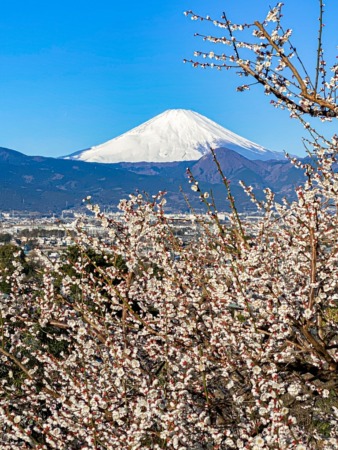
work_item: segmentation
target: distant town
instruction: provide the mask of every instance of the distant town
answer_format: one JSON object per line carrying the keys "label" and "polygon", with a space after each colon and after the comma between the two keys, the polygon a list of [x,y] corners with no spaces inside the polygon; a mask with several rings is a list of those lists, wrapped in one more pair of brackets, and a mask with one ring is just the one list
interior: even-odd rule
{"label": "distant town", "polygon": [[[83,211],[65,210],[58,216],[54,214],[43,214],[36,212],[14,211],[8,212],[0,212],[0,244],[11,243],[20,247],[27,257],[34,249],[39,249],[52,260],[57,261],[64,250],[69,246],[74,244],[75,231],[79,224],[79,219],[86,219],[81,224],[81,229],[89,235],[94,236],[101,236],[104,240],[106,232],[100,221],[90,212],[84,209]],[[200,228],[196,223],[196,217],[191,214],[183,214],[167,214],[166,216],[170,222],[175,235],[180,237],[184,244],[188,244],[192,239],[196,238],[200,233]],[[107,217],[117,223],[123,221],[123,214],[114,212],[105,212]],[[218,217],[222,224],[227,222],[228,213],[219,213]],[[246,220],[254,221],[258,219],[259,215],[244,215]],[[196,216],[202,219],[203,216]]]}

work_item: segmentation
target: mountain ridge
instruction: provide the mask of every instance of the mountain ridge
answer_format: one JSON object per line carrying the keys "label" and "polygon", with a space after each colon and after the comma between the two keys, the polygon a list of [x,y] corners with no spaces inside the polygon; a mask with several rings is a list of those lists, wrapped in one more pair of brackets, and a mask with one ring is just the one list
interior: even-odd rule
{"label": "mountain ridge", "polygon": [[[211,154],[207,154],[198,161],[165,163],[126,163],[104,164],[26,155],[13,150],[0,148],[0,210],[22,210],[59,213],[64,209],[69,208],[81,209],[83,198],[90,195],[95,203],[115,209],[122,198],[128,198],[129,194],[142,191],[154,196],[160,191],[167,191],[167,212],[189,211],[186,202],[180,190],[181,186],[186,193],[190,203],[198,211],[203,207],[198,196],[191,191],[186,174],[187,165],[197,179],[204,192],[212,189],[219,210],[227,210],[226,195]],[[232,182],[232,191],[240,210],[252,210],[252,204],[237,182],[242,179],[246,184],[252,184],[260,197],[264,188],[269,187],[276,192],[278,198],[285,195],[292,199],[294,187],[305,180],[301,170],[296,169],[287,161],[251,161],[230,149],[217,149],[216,153],[225,175]]]}

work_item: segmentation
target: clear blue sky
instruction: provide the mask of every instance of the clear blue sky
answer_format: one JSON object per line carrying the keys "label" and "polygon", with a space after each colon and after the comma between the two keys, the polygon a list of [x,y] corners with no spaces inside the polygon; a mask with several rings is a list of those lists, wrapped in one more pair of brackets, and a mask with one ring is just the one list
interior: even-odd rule
{"label": "clear blue sky", "polygon": [[[240,81],[234,73],[195,69],[182,63],[183,59],[192,57],[193,51],[201,49],[203,44],[192,34],[205,31],[203,24],[192,21],[183,15],[183,11],[189,9],[219,18],[225,8],[233,21],[263,19],[271,2],[267,0],[227,0],[208,2],[200,0],[134,1],[90,0],[60,0],[56,1],[34,0],[11,0],[0,3],[0,145],[30,154],[60,156],[101,143],[118,135],[170,108],[192,109],[214,120],[229,129],[273,150],[285,150],[299,154],[302,148],[301,137],[306,133],[297,122],[289,119],[287,113],[272,108],[260,88],[241,94],[235,91]],[[315,59],[318,2],[314,0],[285,0],[284,23],[295,30],[293,42],[304,55],[305,62],[309,63]],[[331,63],[335,61],[338,15],[338,1],[327,0],[325,24],[326,37],[331,49]],[[320,126],[321,130],[329,134],[336,131],[336,123]]]}

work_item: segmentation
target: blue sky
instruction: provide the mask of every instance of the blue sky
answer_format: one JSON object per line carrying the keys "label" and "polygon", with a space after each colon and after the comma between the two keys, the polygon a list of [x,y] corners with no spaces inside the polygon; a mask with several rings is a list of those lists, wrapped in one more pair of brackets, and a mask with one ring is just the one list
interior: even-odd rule
{"label": "blue sky", "polygon": [[[152,0],[119,2],[110,0],[82,1],[78,0],[50,2],[39,0],[11,0],[0,5],[0,146],[15,149],[27,154],[37,154],[49,156],[60,156],[104,142],[170,108],[192,109],[214,120],[232,131],[274,150],[284,150],[302,154],[301,138],[306,133],[298,122],[289,118],[287,113],[272,108],[259,87],[241,94],[236,92],[236,86],[241,83],[234,73],[196,69],[182,63],[183,58],[192,58],[194,50],[200,50],[203,44],[192,34],[205,31],[203,24],[192,21],[182,14],[189,9],[219,18],[225,8],[234,22],[263,19],[271,2],[264,0],[228,0],[207,2],[200,0],[173,0],[162,2]],[[310,65],[315,59],[318,4],[317,0],[285,0],[284,25],[294,29],[293,43],[304,56],[304,61]],[[330,62],[334,63],[337,50],[336,27],[338,20],[338,5],[336,0],[327,0],[325,23],[326,40],[330,48]],[[336,123],[319,125],[320,130],[330,135],[336,131]]]}

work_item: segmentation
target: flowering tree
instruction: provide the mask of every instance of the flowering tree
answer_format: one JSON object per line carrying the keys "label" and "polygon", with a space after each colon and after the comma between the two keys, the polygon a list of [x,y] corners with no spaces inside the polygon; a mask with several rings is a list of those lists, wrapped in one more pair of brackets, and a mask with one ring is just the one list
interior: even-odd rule
{"label": "flowering tree", "polygon": [[[265,93],[275,98],[271,101],[275,106],[289,109],[292,117],[301,116],[305,114],[325,120],[329,120],[338,115],[337,101],[338,64],[334,63],[331,68],[331,76],[328,78],[322,43],[324,4],[322,0],[318,0],[319,8],[318,46],[315,67],[310,72],[306,69],[295,47],[291,42],[292,30],[283,28],[281,21],[283,3],[279,3],[269,11],[264,21],[256,21],[250,24],[233,24],[224,12],[221,21],[213,19],[209,16],[201,16],[191,11],[184,12],[194,20],[208,21],[227,34],[223,36],[195,34],[204,40],[216,44],[223,44],[229,47],[229,51],[224,53],[213,51],[208,52],[196,51],[194,56],[200,59],[185,61],[190,62],[196,67],[236,70],[238,75],[251,78],[254,83],[244,83],[238,87],[238,91],[248,90],[252,84],[260,84],[264,86]],[[237,38],[237,33],[244,34],[243,38]],[[210,58],[213,62],[204,62],[206,58]]]}
{"label": "flowering tree", "polygon": [[[43,280],[27,283],[19,260],[15,262],[11,295],[1,300],[0,391],[0,440],[2,449],[229,449],[336,449],[338,445],[338,401],[336,391],[338,380],[338,222],[338,178],[334,171],[336,160],[336,141],[322,139],[311,129],[316,157],[312,164],[293,161],[308,176],[305,184],[297,189],[297,201],[278,204],[268,189],[264,201],[257,201],[250,187],[242,186],[261,212],[261,218],[253,223],[240,219],[227,181],[213,151],[231,208],[225,224],[220,221],[212,196],[201,191],[197,181],[188,173],[192,188],[206,206],[205,216],[191,214],[191,226],[197,234],[187,245],[175,234],[173,225],[164,213],[165,201],[163,193],[149,200],[137,195],[119,203],[124,218],[119,223],[104,216],[97,206],[88,205],[105,230],[105,237],[92,237],[83,232],[83,219],[79,219],[76,236],[77,252],[72,253],[72,270],[66,274],[61,264],[52,264],[45,258]],[[336,110],[329,95],[317,85],[298,80],[284,92],[269,61],[281,58],[282,70],[291,69],[290,54],[284,59],[281,49],[291,35],[280,30],[280,4],[268,14],[265,23],[254,25],[260,44],[248,44],[247,51],[262,52],[256,62],[240,59],[239,52],[243,45],[231,35],[238,29],[249,29],[249,25],[235,26],[225,19],[222,27],[230,33],[229,43],[234,52],[232,63],[254,77],[294,114],[308,113],[327,119]],[[265,27],[271,21],[278,26],[269,34]]]}

